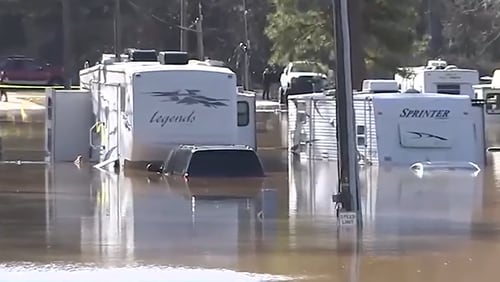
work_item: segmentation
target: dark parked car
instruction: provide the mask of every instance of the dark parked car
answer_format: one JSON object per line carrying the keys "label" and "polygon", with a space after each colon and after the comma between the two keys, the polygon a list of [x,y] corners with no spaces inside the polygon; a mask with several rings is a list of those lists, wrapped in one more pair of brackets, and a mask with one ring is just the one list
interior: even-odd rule
{"label": "dark parked car", "polygon": [[0,58],[0,83],[7,84],[32,85],[64,85],[64,71],[62,67],[52,66],[48,64],[42,64],[31,58],[23,56],[9,56]]}
{"label": "dark parked car", "polygon": [[150,164],[147,170],[170,175],[175,175],[187,177],[264,177],[264,171],[260,159],[254,150],[247,146],[230,145],[210,146],[193,146],[181,145],[172,152],[165,162],[161,165]]}

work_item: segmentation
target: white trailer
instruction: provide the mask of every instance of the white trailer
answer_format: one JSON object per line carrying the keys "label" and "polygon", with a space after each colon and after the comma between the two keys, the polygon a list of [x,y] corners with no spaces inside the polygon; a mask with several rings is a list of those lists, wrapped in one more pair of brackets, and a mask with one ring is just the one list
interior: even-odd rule
{"label": "white trailer", "polygon": [[[103,165],[114,163],[139,163],[155,161],[164,161],[171,149],[181,144],[198,145],[247,145],[256,149],[255,118],[255,96],[253,92],[237,93],[236,76],[230,69],[212,65],[208,62],[188,61],[187,54],[180,52],[160,52],[158,59],[154,50],[153,57],[144,52],[135,58],[132,53],[125,61],[119,62],[105,58],[95,66],[85,68],[80,71],[80,87],[82,91],[88,91],[92,110],[89,114],[94,122],[91,128],[86,128],[92,150],[91,159]],[[65,108],[64,104],[51,106]],[[64,115],[59,115],[60,120],[64,121]]]}
{"label": "white trailer", "polygon": [[[473,102],[468,95],[459,95],[399,93],[356,94],[353,99],[354,105],[357,143],[357,148],[361,161],[366,164],[395,165],[407,166],[417,162],[430,161],[473,162],[481,166],[486,163],[486,151],[484,125],[484,102]],[[288,109],[289,141],[289,151],[306,159],[337,160],[336,103],[335,98],[319,94],[309,94],[290,97]]]}
{"label": "white trailer", "polygon": [[423,93],[435,93],[455,95],[467,95],[471,98],[476,99],[473,85],[479,84],[479,74],[477,70],[457,68],[455,65],[448,65],[446,61],[440,60],[429,60],[427,66],[411,67],[404,67],[400,69],[405,75],[399,74],[395,74],[395,79],[400,87],[401,92],[413,89]]}
{"label": "white trailer", "polygon": [[497,123],[500,119],[500,69],[494,70],[493,76],[491,80],[491,83],[487,84],[478,84],[473,86],[475,93],[477,99],[484,99],[486,102],[486,111],[491,114],[487,116],[487,121],[491,121]]}

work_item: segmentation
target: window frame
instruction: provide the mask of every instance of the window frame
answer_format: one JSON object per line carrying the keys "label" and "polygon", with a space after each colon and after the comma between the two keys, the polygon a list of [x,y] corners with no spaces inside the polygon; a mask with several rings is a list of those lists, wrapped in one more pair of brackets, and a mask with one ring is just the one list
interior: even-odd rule
{"label": "window frame", "polygon": [[[240,127],[245,127],[249,125],[250,123],[250,106],[248,102],[246,101],[237,101],[237,126]],[[245,105],[245,109],[244,111],[240,111],[240,104]],[[242,123],[241,119],[242,115],[245,118]]]}

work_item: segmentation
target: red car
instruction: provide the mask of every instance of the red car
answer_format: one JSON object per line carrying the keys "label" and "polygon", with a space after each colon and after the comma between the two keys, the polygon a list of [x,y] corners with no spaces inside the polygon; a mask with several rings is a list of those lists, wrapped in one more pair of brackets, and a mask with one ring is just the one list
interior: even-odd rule
{"label": "red car", "polygon": [[43,65],[34,60],[34,59],[22,56],[11,56],[0,59],[0,83],[5,84],[28,85],[64,85],[64,73],[63,68],[59,67],[51,66],[48,64]]}

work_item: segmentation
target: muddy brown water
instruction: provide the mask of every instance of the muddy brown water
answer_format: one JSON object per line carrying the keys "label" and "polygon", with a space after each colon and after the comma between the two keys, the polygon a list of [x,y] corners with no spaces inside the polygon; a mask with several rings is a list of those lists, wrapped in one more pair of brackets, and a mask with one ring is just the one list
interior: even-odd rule
{"label": "muddy brown water", "polygon": [[[286,124],[281,114],[261,113],[258,121],[260,152],[268,175],[262,180],[216,181],[162,177],[138,171],[116,174],[99,171],[86,165],[78,168],[72,164],[43,165],[39,164],[0,164],[0,281],[140,281],[365,281],[369,282],[412,281],[493,281],[500,273],[498,262],[500,258],[500,156],[491,153],[489,166],[476,175],[458,171],[418,177],[407,168],[363,168],[361,172],[364,218],[364,229],[358,234],[337,226],[330,197],[336,188],[337,168],[335,163],[302,161],[290,158],[285,150],[279,149],[286,146]],[[24,122],[6,117],[0,123],[4,160],[43,160],[43,114],[31,111],[29,122]],[[500,126],[490,125],[487,139],[493,143],[500,139]]]}

